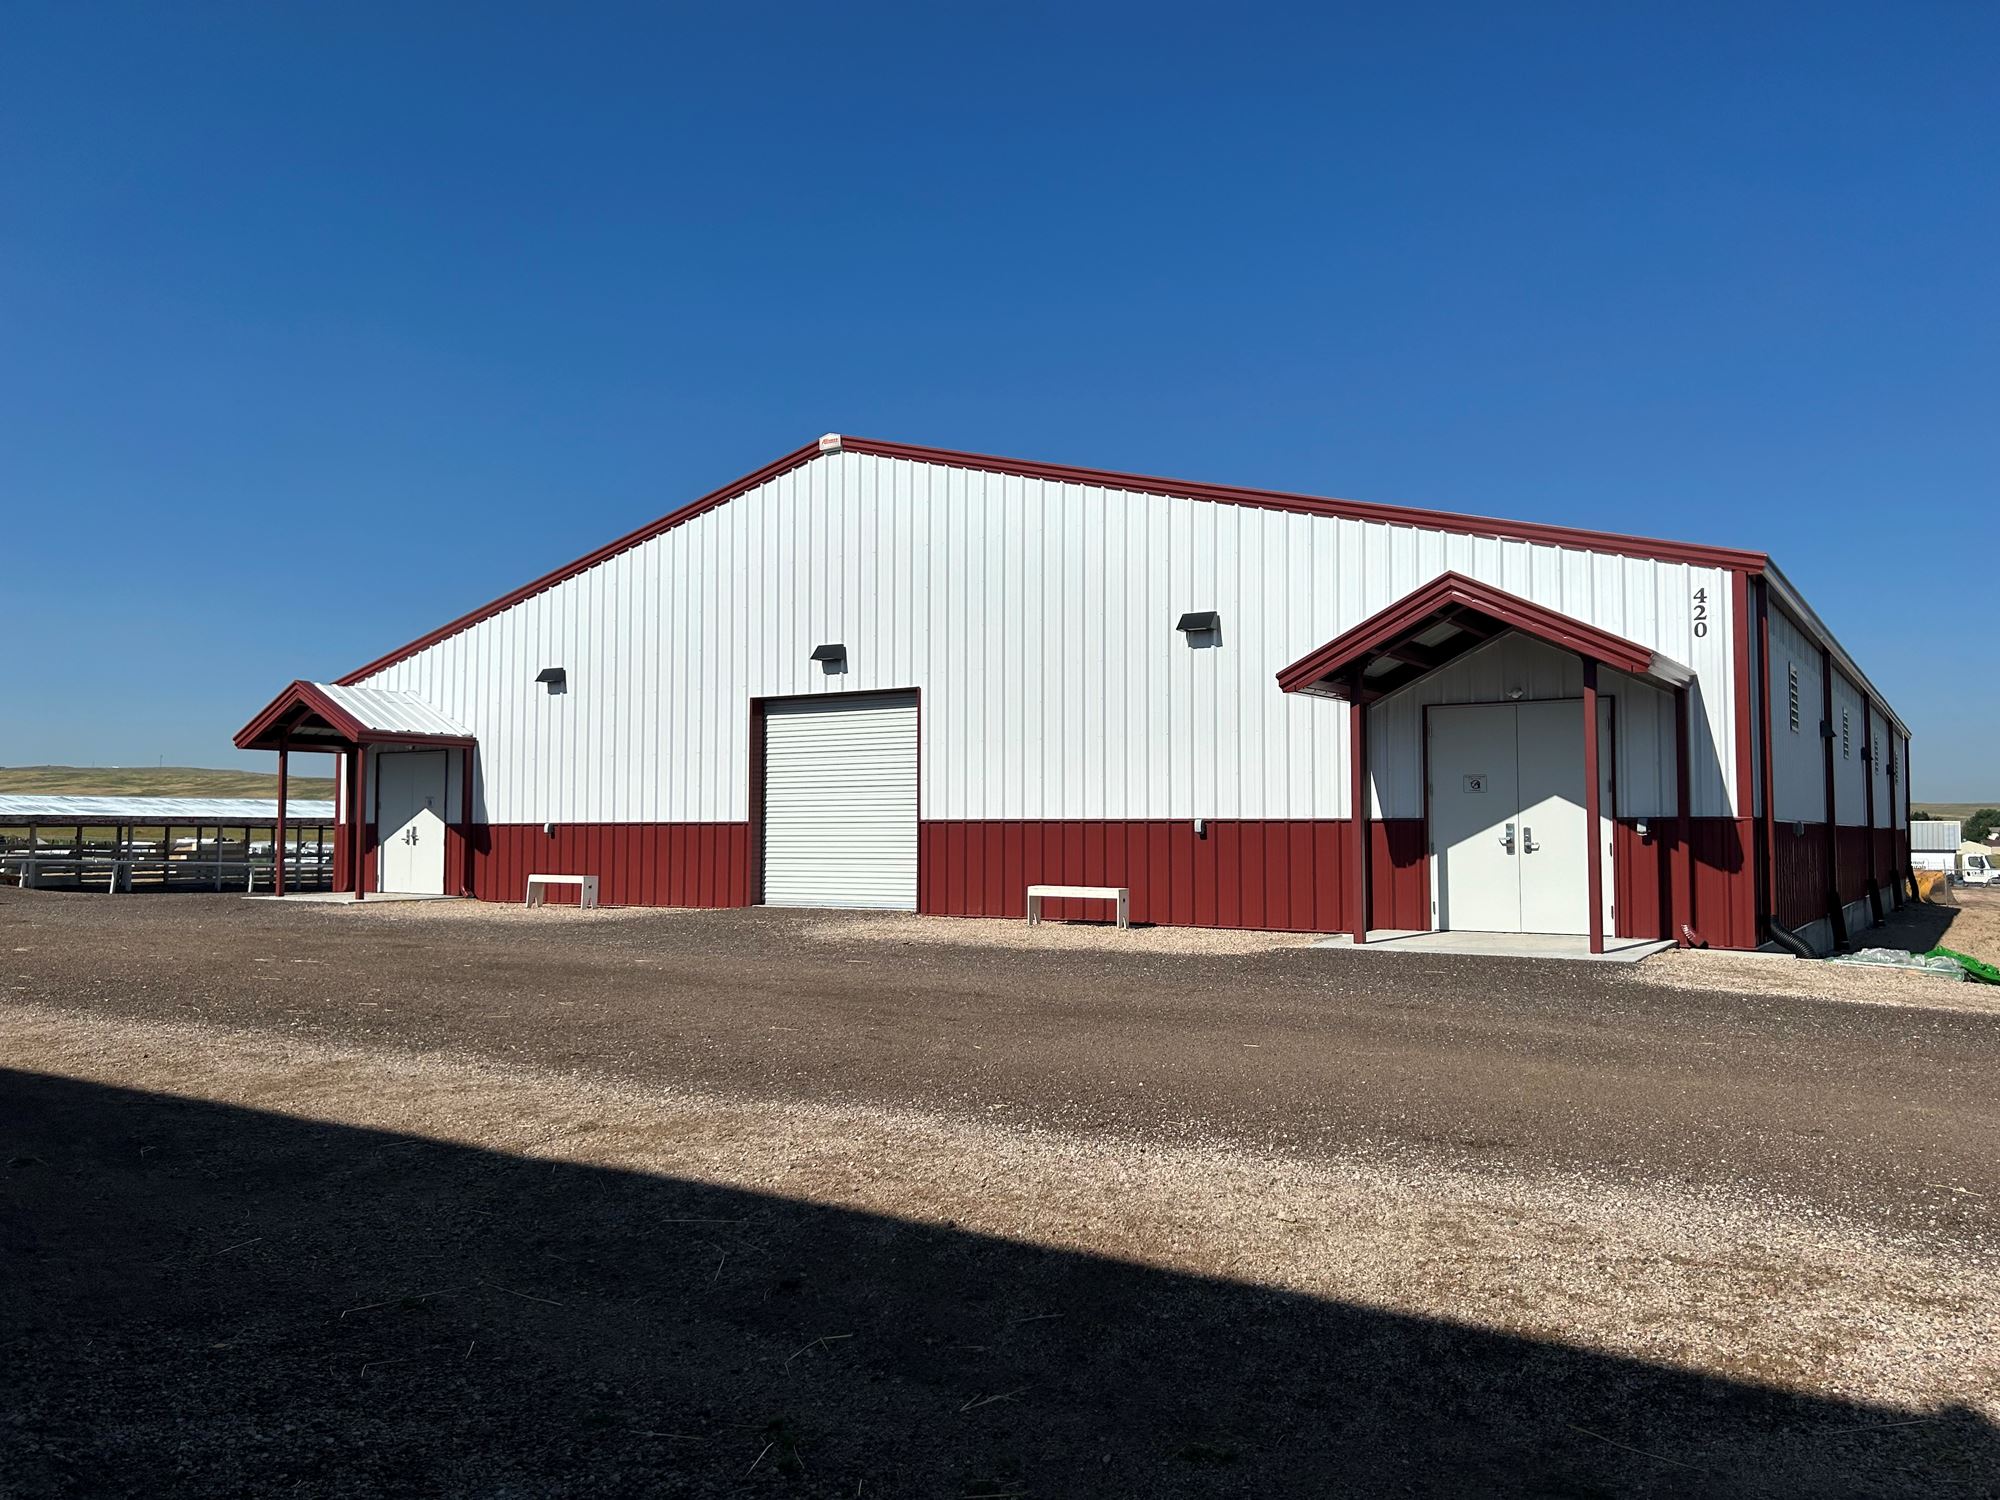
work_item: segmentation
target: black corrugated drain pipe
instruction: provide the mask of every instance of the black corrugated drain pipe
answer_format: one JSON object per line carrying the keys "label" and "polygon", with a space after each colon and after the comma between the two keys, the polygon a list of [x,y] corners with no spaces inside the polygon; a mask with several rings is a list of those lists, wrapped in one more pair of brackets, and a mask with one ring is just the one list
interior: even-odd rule
{"label": "black corrugated drain pipe", "polygon": [[1816,960],[1820,957],[1795,933],[1771,919],[1767,925],[1771,936],[1779,945],[1799,958]]}

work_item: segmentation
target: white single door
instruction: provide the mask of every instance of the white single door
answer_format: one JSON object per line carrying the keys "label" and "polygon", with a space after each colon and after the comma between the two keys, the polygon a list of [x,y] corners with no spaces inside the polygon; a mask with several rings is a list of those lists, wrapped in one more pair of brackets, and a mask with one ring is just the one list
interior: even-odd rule
{"label": "white single door", "polygon": [[[1520,837],[1522,932],[1580,934],[1588,932],[1588,848],[1581,702],[1519,703],[1517,710],[1517,756],[1521,786]],[[1600,765],[1606,760],[1600,745]]]}
{"label": "white single door", "polygon": [[765,708],[762,837],[763,902],[770,905],[915,910],[917,905],[918,717],[914,694],[877,697],[834,696],[769,704]]}
{"label": "white single door", "polygon": [[376,758],[378,852],[376,888],[381,892],[440,895],[444,892],[447,754],[443,751],[385,751]]}
{"label": "white single door", "polygon": [[1436,926],[1441,930],[1513,932],[1522,930],[1521,864],[1518,859],[1520,810],[1516,739],[1516,704],[1433,706],[1429,711],[1430,838],[1435,872]]}

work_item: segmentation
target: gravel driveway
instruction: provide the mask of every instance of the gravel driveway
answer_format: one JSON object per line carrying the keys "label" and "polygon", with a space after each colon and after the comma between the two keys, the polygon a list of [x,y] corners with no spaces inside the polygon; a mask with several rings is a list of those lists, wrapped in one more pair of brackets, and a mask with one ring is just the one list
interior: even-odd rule
{"label": "gravel driveway", "polygon": [[292,907],[202,897],[98,898],[0,891],[0,1053],[1,1394],[0,1493],[487,1494],[1159,1495],[1381,1492],[1994,1494],[2000,1485],[1994,1204],[2000,1203],[2000,1018],[1660,987],[1600,966],[1332,954],[1281,944],[1225,952],[980,946],[939,937],[954,924],[772,912],[540,914],[456,906]]}

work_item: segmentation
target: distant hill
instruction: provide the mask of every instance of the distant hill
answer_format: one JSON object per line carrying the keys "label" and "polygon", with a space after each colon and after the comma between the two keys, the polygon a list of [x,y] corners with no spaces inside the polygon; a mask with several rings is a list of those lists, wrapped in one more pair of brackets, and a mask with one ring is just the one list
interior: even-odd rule
{"label": "distant hill", "polygon": [[[278,781],[275,773],[190,767],[95,768],[66,766],[0,767],[0,793],[90,796],[97,795],[276,798]],[[326,799],[333,797],[332,778],[291,776],[288,789],[292,797]]]}
{"label": "distant hill", "polygon": [[1988,808],[2000,808],[2000,797],[1981,802],[1945,803],[1913,802],[1911,810],[1930,814],[1934,818],[1946,821],[1967,821],[1978,811]]}

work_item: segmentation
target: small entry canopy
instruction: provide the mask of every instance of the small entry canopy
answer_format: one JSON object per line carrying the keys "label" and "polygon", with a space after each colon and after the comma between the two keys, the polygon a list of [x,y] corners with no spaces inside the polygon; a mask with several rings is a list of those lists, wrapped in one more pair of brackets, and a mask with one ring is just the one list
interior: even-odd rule
{"label": "small entry canopy", "polygon": [[[286,817],[289,781],[288,762],[292,750],[347,755],[341,794],[342,820],[336,889],[350,890],[357,901],[365,897],[372,825],[369,809],[370,746],[457,748],[462,752],[459,836],[466,863],[459,889],[463,895],[471,889],[470,834],[475,736],[415,694],[395,690],[294,681],[232,738],[237,748],[275,750],[278,756],[277,829],[282,842]],[[281,866],[274,890],[279,896],[285,895]]]}
{"label": "small entry canopy", "polygon": [[476,742],[468,731],[413,694],[391,689],[363,688],[295,681],[233,738],[240,749],[335,751],[370,743],[419,744],[468,747]]}
{"label": "small entry canopy", "polygon": [[1674,689],[1693,679],[1692,670],[1642,645],[1458,573],[1446,572],[1276,674],[1280,689],[1369,704],[1401,688],[1511,629],[1612,668]]}

